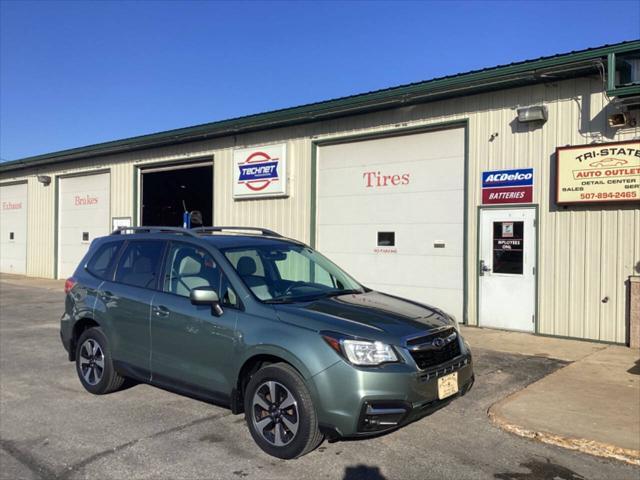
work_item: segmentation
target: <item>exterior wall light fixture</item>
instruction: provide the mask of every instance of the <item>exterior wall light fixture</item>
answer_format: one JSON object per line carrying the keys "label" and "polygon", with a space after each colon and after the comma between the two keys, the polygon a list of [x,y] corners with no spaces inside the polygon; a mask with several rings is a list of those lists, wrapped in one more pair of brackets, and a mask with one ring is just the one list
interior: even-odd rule
{"label": "exterior wall light fixture", "polygon": [[546,106],[531,106],[527,107],[517,108],[517,118],[518,122],[522,123],[533,122],[539,122],[543,123],[547,121],[548,115]]}
{"label": "exterior wall light fixture", "polygon": [[45,186],[48,186],[51,182],[51,177],[46,175],[38,175],[37,178],[38,182],[39,182]]}

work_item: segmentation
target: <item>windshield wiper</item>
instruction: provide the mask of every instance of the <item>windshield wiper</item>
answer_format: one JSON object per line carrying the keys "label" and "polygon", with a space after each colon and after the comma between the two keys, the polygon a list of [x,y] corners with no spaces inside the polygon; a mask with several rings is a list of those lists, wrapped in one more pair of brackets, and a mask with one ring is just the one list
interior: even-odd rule
{"label": "windshield wiper", "polygon": [[322,298],[338,296],[343,295],[360,293],[364,293],[364,291],[363,290],[355,289],[345,289],[341,290],[337,290],[326,292],[322,294],[318,297],[316,298]]}

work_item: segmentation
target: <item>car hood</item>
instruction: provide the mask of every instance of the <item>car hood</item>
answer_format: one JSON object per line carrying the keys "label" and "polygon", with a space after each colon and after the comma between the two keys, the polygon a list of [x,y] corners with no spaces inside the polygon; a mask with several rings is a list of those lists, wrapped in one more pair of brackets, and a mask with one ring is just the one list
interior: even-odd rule
{"label": "car hood", "polygon": [[318,331],[329,330],[374,340],[389,341],[391,336],[396,341],[403,337],[419,334],[439,327],[454,325],[448,316],[436,308],[374,291],[323,298],[311,302],[275,305],[281,320]]}

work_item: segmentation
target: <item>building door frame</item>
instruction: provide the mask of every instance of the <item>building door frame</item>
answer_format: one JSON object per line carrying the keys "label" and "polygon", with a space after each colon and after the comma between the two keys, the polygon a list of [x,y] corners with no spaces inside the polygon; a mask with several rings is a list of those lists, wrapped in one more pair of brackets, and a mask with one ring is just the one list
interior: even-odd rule
{"label": "building door frame", "polygon": [[483,211],[494,210],[513,210],[532,209],[534,212],[534,221],[535,233],[534,231],[535,244],[534,255],[535,253],[534,267],[534,323],[532,333],[539,334],[539,280],[540,276],[539,263],[539,246],[540,242],[539,225],[539,204],[520,204],[478,205],[477,210],[476,235],[476,326],[483,327],[480,317],[480,279],[481,241],[481,236],[482,232],[481,225]]}
{"label": "building door frame", "polygon": [[215,181],[215,155],[207,155],[184,159],[176,159],[163,161],[139,163],[133,166],[133,218],[132,227],[140,226],[142,219],[143,174],[171,170],[177,170],[195,167],[208,166],[212,166],[212,188],[213,192],[211,201],[212,207],[212,224],[215,225],[215,192],[216,188]]}

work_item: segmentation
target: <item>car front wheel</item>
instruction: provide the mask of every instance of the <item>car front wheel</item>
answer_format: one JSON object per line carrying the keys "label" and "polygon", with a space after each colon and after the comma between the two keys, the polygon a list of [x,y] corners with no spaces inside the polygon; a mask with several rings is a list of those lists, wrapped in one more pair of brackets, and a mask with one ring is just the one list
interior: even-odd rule
{"label": "car front wheel", "polygon": [[308,389],[299,373],[289,365],[283,362],[266,366],[253,375],[247,386],[245,394],[245,412],[247,424],[256,443],[268,454],[283,459],[291,459],[304,455],[317,447],[322,442],[323,437],[318,427],[317,415]]}

